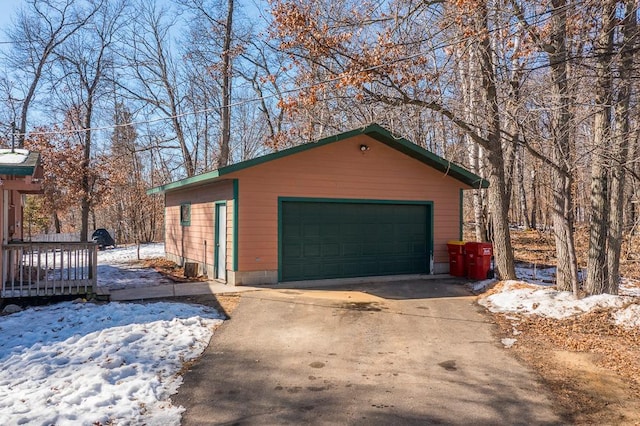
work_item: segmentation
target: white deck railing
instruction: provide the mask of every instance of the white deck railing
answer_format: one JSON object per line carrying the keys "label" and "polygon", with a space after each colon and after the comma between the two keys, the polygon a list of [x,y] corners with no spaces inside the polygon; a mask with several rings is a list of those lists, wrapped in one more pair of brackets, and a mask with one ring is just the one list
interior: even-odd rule
{"label": "white deck railing", "polygon": [[67,295],[88,295],[94,292],[97,278],[97,245],[92,242],[32,242],[28,243],[14,243],[3,245],[2,262],[2,289],[0,297],[5,298],[54,296]]}

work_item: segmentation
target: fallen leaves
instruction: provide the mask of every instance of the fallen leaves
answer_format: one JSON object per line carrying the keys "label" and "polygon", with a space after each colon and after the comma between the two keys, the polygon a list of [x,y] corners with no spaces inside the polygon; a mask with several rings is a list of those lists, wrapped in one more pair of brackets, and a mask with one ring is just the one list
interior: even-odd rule
{"label": "fallen leaves", "polygon": [[175,282],[190,282],[207,281],[206,277],[202,276],[187,278],[184,274],[184,268],[171,261],[164,258],[155,258],[151,259],[144,260],[144,267],[154,269],[161,274]]}
{"label": "fallen leaves", "polygon": [[[596,424],[616,418],[615,424],[633,424],[632,418],[640,418],[640,346],[640,327],[628,328],[615,324],[611,310],[599,309],[587,313],[560,320],[531,315],[505,314],[492,314],[500,328],[500,337],[503,342],[513,338],[514,331],[518,332],[517,341],[510,348],[517,356],[535,369],[556,396],[566,419],[572,423]],[[581,360],[579,364],[557,364],[554,355],[560,352],[567,352],[569,358]],[[611,373],[615,380],[607,379],[607,386],[597,385],[606,379],[603,372]],[[591,375],[585,374],[585,360],[592,364]],[[621,401],[618,395],[624,395],[627,400]],[[615,405],[606,401],[618,401]]]}

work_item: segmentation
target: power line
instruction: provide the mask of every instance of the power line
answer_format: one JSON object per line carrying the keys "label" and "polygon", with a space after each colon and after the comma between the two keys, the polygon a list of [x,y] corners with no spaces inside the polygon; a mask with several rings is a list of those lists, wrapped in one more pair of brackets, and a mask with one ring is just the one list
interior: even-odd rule
{"label": "power line", "polygon": [[[114,124],[83,129],[78,129],[43,131],[35,131],[22,134],[17,132],[17,136],[23,136],[31,135],[35,136],[50,135],[59,135],[72,134],[93,131],[113,130],[118,128],[122,128],[147,124],[151,124],[188,116],[214,112],[223,108],[232,108],[293,93],[300,92],[341,80],[345,77],[338,74],[338,76],[307,85],[290,89],[282,90],[277,94],[264,95],[247,99],[232,103],[226,106],[201,109],[163,117],[129,122],[130,123]],[[398,59],[397,60],[354,71],[350,73],[355,75],[372,71],[397,63],[417,58],[425,54],[421,52]]]}
{"label": "power line", "polygon": [[[47,131],[35,131],[22,134],[17,132],[16,136],[37,135],[63,135],[74,134],[91,131],[102,131],[162,122],[183,117],[214,112],[224,108],[231,108],[308,90],[319,87],[342,80],[346,75],[356,75],[373,71],[430,54],[465,42],[475,38],[474,33],[460,38],[429,47],[427,51],[420,52],[376,65],[336,75],[330,78],[303,86],[279,91],[279,93],[264,95],[238,101],[224,106],[207,108],[159,117],[119,124],[113,124],[83,129],[55,130]],[[528,19],[542,18],[543,21],[550,19],[550,12],[532,14]],[[504,26],[488,29],[487,33],[494,33],[514,25],[507,22]],[[534,71],[551,65],[547,64],[530,67],[524,67],[522,71]],[[0,44],[10,44],[14,41],[0,41]],[[535,23],[540,26],[540,21]],[[567,58],[569,60],[578,58]],[[440,31],[444,32],[445,28]]]}

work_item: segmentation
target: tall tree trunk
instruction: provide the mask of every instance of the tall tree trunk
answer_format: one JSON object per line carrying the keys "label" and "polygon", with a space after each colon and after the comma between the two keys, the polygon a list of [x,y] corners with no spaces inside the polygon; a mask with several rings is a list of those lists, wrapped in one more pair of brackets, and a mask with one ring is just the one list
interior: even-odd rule
{"label": "tall tree trunk", "polygon": [[[478,93],[476,89],[476,83],[478,78],[477,67],[477,53],[472,45],[466,46],[464,52],[458,52],[458,60],[461,65],[459,70],[464,102],[464,119],[468,122],[473,122],[474,118],[478,116],[478,108],[479,100],[477,99]],[[487,231],[487,227],[485,215],[484,190],[472,190],[472,199],[475,225],[474,226],[475,237],[476,241],[486,241]],[[483,163],[483,149],[479,144],[475,143],[469,134],[465,133],[465,141],[467,148],[469,162],[471,171],[477,175],[481,176],[485,175],[482,169]]]}
{"label": "tall tree trunk", "polygon": [[609,221],[608,182],[608,169],[609,165],[604,162],[611,140],[612,71],[611,66],[613,46],[616,5],[615,0],[608,0],[603,4],[602,25],[596,43],[596,84],[595,91],[596,95],[595,104],[596,111],[594,117],[594,148],[592,152],[591,166],[591,188],[590,199],[591,209],[587,273],[585,287],[588,294],[602,294],[607,290],[608,276],[606,252]]}
{"label": "tall tree trunk", "polygon": [[537,173],[534,169],[531,172],[531,210],[530,225],[531,229],[537,229],[538,207],[538,198],[537,177]]}
{"label": "tall tree trunk", "polygon": [[626,0],[625,5],[625,11],[622,23],[623,44],[621,50],[621,64],[619,70],[619,89],[615,112],[617,125],[610,154],[613,162],[610,168],[611,176],[611,182],[609,202],[609,221],[606,257],[608,277],[605,286],[605,292],[611,294],[618,294],[619,280],[619,268],[622,243],[624,203],[625,197],[626,164],[632,160],[629,156],[630,152],[630,104],[632,93],[631,81],[633,69],[637,38],[637,16],[638,8],[636,0]]}
{"label": "tall tree trunk", "polygon": [[89,172],[91,153],[91,138],[92,134],[91,127],[91,119],[92,107],[90,104],[87,108],[86,115],[84,122],[84,132],[85,136],[84,145],[84,153],[82,163],[83,167],[82,168],[81,201],[81,224],[80,241],[87,242],[88,240],[89,220],[90,206],[91,184],[89,176]]}
{"label": "tall tree trunk", "polygon": [[231,48],[234,5],[234,0],[228,0],[228,4],[227,16],[225,26],[225,34],[223,50],[222,89],[221,131],[220,154],[217,164],[218,169],[229,164],[230,152],[231,126],[231,101],[232,83]]}
{"label": "tall tree trunk", "polygon": [[517,154],[517,174],[518,192],[519,202],[522,220],[524,225],[526,229],[532,229],[531,221],[529,217],[529,213],[527,199],[525,181],[524,177],[525,173],[525,154],[524,150],[519,148]]}
{"label": "tall tree trunk", "polygon": [[61,233],[61,227],[62,225],[57,211],[54,211],[53,215],[54,227],[56,235]]}
{"label": "tall tree trunk", "polygon": [[[488,204],[491,216],[492,232],[496,270],[500,279],[516,279],[513,250],[510,237],[508,212],[509,208],[510,196],[506,191],[507,185],[505,173],[504,152],[501,137],[501,126],[499,104],[495,79],[495,72],[492,61],[493,56],[490,37],[481,35],[481,40],[479,44],[479,58],[483,92],[484,92],[488,121],[487,140],[489,147],[487,151],[489,170]],[[489,29],[486,3],[479,7],[481,29],[485,30]]]}
{"label": "tall tree trunk", "polygon": [[571,291],[577,296],[578,290],[577,266],[573,233],[573,216],[572,181],[570,166],[572,152],[571,127],[573,120],[573,115],[570,108],[571,102],[571,96],[568,81],[568,58],[566,42],[567,34],[567,0],[552,0],[553,11],[551,21],[552,28],[551,43],[547,48],[550,63],[552,80],[552,87],[555,103],[552,115],[552,127],[554,134],[553,159],[555,166],[552,171],[553,188],[552,217],[556,245],[557,267],[556,284],[559,290]]}

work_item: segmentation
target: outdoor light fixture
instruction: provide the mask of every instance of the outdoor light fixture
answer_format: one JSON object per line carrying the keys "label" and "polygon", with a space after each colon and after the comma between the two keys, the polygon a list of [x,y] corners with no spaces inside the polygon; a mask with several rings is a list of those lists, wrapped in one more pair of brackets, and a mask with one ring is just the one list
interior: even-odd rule
{"label": "outdoor light fixture", "polygon": [[362,144],[360,146],[360,150],[363,152],[365,152],[371,149],[370,148],[368,145]]}

